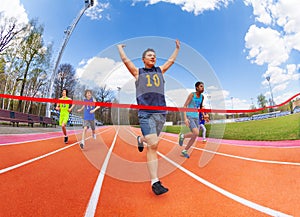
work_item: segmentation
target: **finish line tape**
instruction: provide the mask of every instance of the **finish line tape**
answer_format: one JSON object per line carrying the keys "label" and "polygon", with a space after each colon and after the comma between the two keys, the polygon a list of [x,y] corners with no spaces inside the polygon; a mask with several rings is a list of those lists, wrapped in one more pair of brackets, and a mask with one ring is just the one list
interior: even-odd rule
{"label": "finish line tape", "polygon": [[112,103],[104,102],[87,102],[76,100],[63,100],[48,98],[29,97],[25,96],[18,96],[6,94],[0,94],[0,98],[4,98],[11,99],[29,101],[35,102],[52,103],[70,104],[81,105],[87,105],[104,107],[121,108],[141,109],[146,110],[162,110],[166,111],[187,112],[196,112],[219,113],[246,113],[257,112],[266,109],[279,107],[289,102],[293,99],[300,95],[300,93],[298,93],[282,103],[277,105],[254,109],[246,110],[240,109],[242,110],[235,110],[213,109],[204,109],[184,108],[180,107],[158,106],[149,106],[145,105],[127,104]]}

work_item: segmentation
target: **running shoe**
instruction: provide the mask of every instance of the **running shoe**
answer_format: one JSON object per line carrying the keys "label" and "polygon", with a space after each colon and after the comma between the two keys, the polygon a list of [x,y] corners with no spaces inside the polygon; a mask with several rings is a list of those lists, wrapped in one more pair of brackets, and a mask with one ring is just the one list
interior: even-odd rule
{"label": "running shoe", "polygon": [[184,134],[180,133],[179,132],[179,136],[178,141],[180,146],[184,145],[183,144],[184,138]]}
{"label": "running shoe", "polygon": [[93,134],[93,139],[96,140],[96,134]]}
{"label": "running shoe", "polygon": [[64,143],[67,144],[68,144],[68,136],[65,136],[64,139]]}
{"label": "running shoe", "polygon": [[168,192],[168,188],[166,188],[162,185],[160,181],[156,182],[152,185],[152,190],[156,195],[160,195],[165,193]]}
{"label": "running shoe", "polygon": [[81,149],[84,149],[84,143],[83,142],[79,142],[81,143],[79,144]]}
{"label": "running shoe", "polygon": [[140,153],[141,152],[142,152],[144,148],[143,142],[140,142],[141,137],[139,136],[137,136],[138,149]]}
{"label": "running shoe", "polygon": [[187,150],[184,150],[181,152],[182,156],[183,156],[187,158],[189,158],[190,157],[188,153],[187,154]]}
{"label": "running shoe", "polygon": [[205,139],[201,140],[205,143],[208,141]]}

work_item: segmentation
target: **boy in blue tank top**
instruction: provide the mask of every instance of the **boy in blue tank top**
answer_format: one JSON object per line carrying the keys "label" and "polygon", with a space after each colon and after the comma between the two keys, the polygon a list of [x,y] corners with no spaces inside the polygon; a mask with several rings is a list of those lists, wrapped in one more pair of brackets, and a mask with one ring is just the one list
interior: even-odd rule
{"label": "boy in blue tank top", "polygon": [[[186,126],[190,128],[191,132],[184,134],[180,133],[179,136],[179,145],[182,146],[185,138],[190,138],[190,139],[184,150],[183,149],[181,153],[184,157],[189,158],[188,149],[192,146],[199,134],[199,112],[184,112],[184,121],[186,125]],[[202,109],[203,105],[204,97],[202,93],[204,92],[204,83],[199,81],[195,83],[195,87],[196,91],[189,94],[183,107],[185,108],[189,108]],[[207,116],[206,113],[205,116]]]}
{"label": "boy in blue tank top", "polygon": [[[79,144],[81,149],[83,149],[85,144],[85,140],[86,134],[88,128],[91,127],[92,132],[92,136],[95,140],[96,139],[95,128],[95,117],[94,112],[101,107],[98,106],[96,107],[92,105],[84,105],[79,109],[76,111],[81,112],[84,108],[84,118],[83,125],[84,129],[82,135],[82,140]],[[86,90],[85,93],[85,97],[84,102],[96,102],[92,96],[92,91],[90,90]]]}
{"label": "boy in blue tank top", "polygon": [[[156,62],[156,55],[154,49],[148,49],[143,52],[142,59],[144,63],[144,68],[137,68],[131,60],[126,55],[124,50],[125,44],[120,44],[117,46],[121,59],[129,71],[136,80],[135,84],[136,86],[136,97],[138,105],[155,106],[166,106],[164,87],[164,83],[165,83],[163,75],[174,63],[180,48],[180,44],[179,40],[175,40],[176,46],[174,51],[167,61],[162,65],[158,67],[155,66]],[[140,125],[143,136],[137,136],[138,149],[141,153],[144,148],[143,142],[147,144],[147,162],[149,174],[150,174],[152,190],[156,195],[159,195],[167,192],[169,188],[165,188],[161,183],[158,177],[158,163],[157,150],[159,139],[158,137],[166,120],[165,116],[167,112],[159,110],[146,110],[140,109],[138,114]]]}

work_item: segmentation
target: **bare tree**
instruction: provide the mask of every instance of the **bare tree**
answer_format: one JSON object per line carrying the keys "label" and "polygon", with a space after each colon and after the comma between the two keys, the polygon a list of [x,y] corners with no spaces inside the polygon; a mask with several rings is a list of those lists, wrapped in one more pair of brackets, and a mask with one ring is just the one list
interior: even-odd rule
{"label": "bare tree", "polygon": [[53,87],[55,91],[54,92],[54,96],[55,98],[59,98],[61,95],[62,89],[66,88],[67,90],[68,88],[68,96],[72,98],[73,98],[75,91],[78,85],[78,80],[75,75],[75,70],[73,66],[69,64],[65,63],[66,64],[61,64],[58,69],[58,73],[56,77],[55,78]]}
{"label": "bare tree", "polygon": [[[93,92],[95,96],[97,102],[113,102],[115,99],[114,92],[105,85],[104,86],[97,89],[94,89]],[[96,118],[100,120],[105,123],[110,124],[112,123],[111,116],[111,107],[101,107],[98,113],[96,113]]]}
{"label": "bare tree", "polygon": [[17,19],[13,17],[9,18],[4,16],[3,12],[0,12],[0,20],[4,21],[0,23],[0,53],[1,53],[6,49],[9,47],[10,43],[16,36],[18,34],[22,31],[24,30],[24,26],[20,25],[17,24]]}

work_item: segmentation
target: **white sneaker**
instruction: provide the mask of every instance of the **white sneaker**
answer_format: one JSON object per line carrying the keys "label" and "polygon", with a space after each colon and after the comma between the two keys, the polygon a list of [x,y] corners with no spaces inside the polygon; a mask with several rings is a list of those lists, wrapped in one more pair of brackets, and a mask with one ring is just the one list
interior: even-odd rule
{"label": "white sneaker", "polygon": [[96,140],[96,134],[93,134],[93,139]]}

